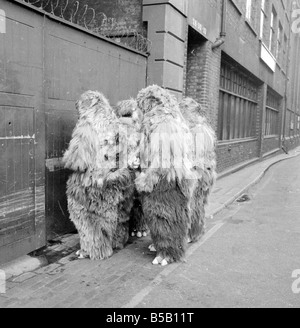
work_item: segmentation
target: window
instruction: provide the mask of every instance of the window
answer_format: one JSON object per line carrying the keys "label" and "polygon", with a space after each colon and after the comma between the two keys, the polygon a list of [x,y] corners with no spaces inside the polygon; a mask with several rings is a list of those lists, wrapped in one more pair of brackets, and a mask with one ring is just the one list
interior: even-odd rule
{"label": "window", "polygon": [[297,131],[293,131],[295,130],[295,121],[296,117],[295,116],[295,112],[289,109],[287,110],[286,119],[286,136],[290,137],[290,138],[294,136],[295,135],[297,135]]}
{"label": "window", "polygon": [[278,28],[277,39],[276,48],[276,52],[275,56],[278,62],[280,62],[281,57],[280,56],[282,44],[282,40],[283,28],[280,22],[279,23]]}
{"label": "window", "polygon": [[260,28],[260,38],[263,39],[264,26],[265,18],[265,0],[262,0],[261,7],[261,13]]}
{"label": "window", "polygon": [[283,43],[284,41],[283,47],[282,62],[283,69],[286,69],[287,59],[287,51],[288,43],[288,39],[285,33],[284,35],[284,39]]}
{"label": "window", "polygon": [[276,29],[275,28],[277,16],[276,12],[274,8],[274,6],[272,9],[270,21],[270,30],[269,45],[269,49],[273,54],[275,49],[275,47],[274,45],[276,41],[275,40]]}
{"label": "window", "polygon": [[297,117],[297,128],[299,134],[300,126],[300,117],[298,114]]}
{"label": "window", "polygon": [[259,6],[261,0],[247,0],[246,3],[246,9],[245,16],[246,20],[250,25],[252,29],[256,32],[259,28],[258,23]]}
{"label": "window", "polygon": [[291,117],[290,128],[293,132],[294,129],[294,112]]}
{"label": "window", "polygon": [[246,5],[246,19],[247,19],[251,22],[252,5],[252,0],[247,0]]}
{"label": "window", "polygon": [[280,102],[280,98],[277,96],[269,89],[267,93],[266,113],[264,134],[265,136],[269,136],[278,135],[279,133],[279,116]]}
{"label": "window", "polygon": [[285,130],[285,136],[289,137],[290,133],[290,110],[291,109],[287,108],[286,115]]}
{"label": "window", "polygon": [[6,33],[6,18],[5,11],[1,9],[0,10],[0,33],[4,33],[2,34]]}
{"label": "window", "polygon": [[220,89],[220,95],[218,125],[218,139],[224,141],[253,137],[256,137],[256,128],[258,93],[258,86],[246,71],[245,71],[236,64],[232,64],[223,59],[221,66]]}

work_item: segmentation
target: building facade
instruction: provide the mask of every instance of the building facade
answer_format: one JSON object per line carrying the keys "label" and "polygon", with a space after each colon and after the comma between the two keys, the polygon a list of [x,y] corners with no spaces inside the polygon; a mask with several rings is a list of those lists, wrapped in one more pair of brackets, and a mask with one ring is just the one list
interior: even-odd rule
{"label": "building facade", "polygon": [[287,151],[299,144],[299,67],[298,63],[299,53],[299,34],[292,31],[292,19],[297,4],[284,0],[180,0],[160,1],[156,0],[143,0],[143,19],[148,25],[148,38],[153,42],[148,64],[148,84],[156,83],[170,90],[179,98],[186,96],[192,97],[201,104],[203,113],[214,127],[218,137],[218,173],[225,173],[277,153],[283,148]]}
{"label": "building facade", "polygon": [[292,10],[292,25],[290,39],[290,55],[288,69],[287,94],[286,105],[286,111],[284,123],[283,136],[284,140],[284,144],[287,148],[291,148],[296,146],[299,142],[300,128],[300,65],[299,61],[300,47],[300,0],[293,2],[291,10]]}

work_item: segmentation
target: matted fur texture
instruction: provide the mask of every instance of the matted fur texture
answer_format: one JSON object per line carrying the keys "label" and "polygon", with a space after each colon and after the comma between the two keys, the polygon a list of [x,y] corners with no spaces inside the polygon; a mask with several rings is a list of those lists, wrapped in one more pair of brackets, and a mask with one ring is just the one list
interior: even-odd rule
{"label": "matted fur texture", "polygon": [[[134,156],[129,160],[130,165],[136,169],[135,171],[136,175],[139,175],[140,171],[139,154],[137,146],[139,145],[139,139],[141,130],[141,126],[143,115],[141,111],[137,106],[137,103],[135,99],[131,98],[132,99],[120,101],[115,108],[116,115],[119,117],[119,120],[122,125],[127,126],[129,145],[132,144],[137,152],[130,151],[128,152]],[[130,214],[129,229],[130,234],[135,235],[142,236],[148,229],[145,218],[142,208],[141,200],[141,196],[135,188],[133,199],[129,199],[133,204]],[[130,142],[134,139],[135,139],[135,142]]]}
{"label": "matted fur texture", "polygon": [[[63,157],[65,167],[73,171],[68,180],[67,187],[68,208],[70,215],[70,219],[74,222],[80,237],[81,253],[88,256],[92,259],[104,259],[112,256],[114,247],[123,247],[129,236],[128,222],[131,209],[134,190],[134,173],[127,167],[127,163],[120,163],[120,154],[125,153],[123,142],[126,137],[124,127],[119,121],[108,101],[99,91],[87,91],[80,98],[76,105],[79,113],[79,119],[73,132],[69,146]],[[129,147],[135,150],[137,143],[133,140]]]}
{"label": "matted fur texture", "polygon": [[[196,177],[192,167],[190,143],[188,139],[189,129],[182,116],[177,101],[170,93],[158,86],[154,85],[140,91],[137,97],[137,102],[144,115],[142,126],[142,131],[140,147],[141,164],[142,172],[136,180],[136,189],[143,194],[142,201],[143,209],[157,254],[157,258],[165,259],[168,263],[183,260],[187,243],[188,231],[191,225],[190,216],[190,203],[195,185]],[[166,153],[170,155],[168,159],[161,155],[161,145],[166,146]],[[180,155],[179,162],[175,162],[176,153]]]}
{"label": "matted fur texture", "polygon": [[191,227],[189,231],[189,239],[193,242],[198,240],[205,233],[205,206],[208,202],[208,198],[216,179],[216,156],[215,152],[216,142],[216,136],[214,131],[205,118],[201,116],[201,105],[191,98],[185,98],[179,103],[180,109],[190,128],[193,138],[194,152],[193,168],[197,173],[198,179],[195,190],[194,190],[191,203]]}

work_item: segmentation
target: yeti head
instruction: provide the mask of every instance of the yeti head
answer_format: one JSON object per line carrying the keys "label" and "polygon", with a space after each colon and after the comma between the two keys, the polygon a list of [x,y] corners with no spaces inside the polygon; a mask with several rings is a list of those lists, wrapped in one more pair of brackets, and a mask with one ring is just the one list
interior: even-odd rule
{"label": "yeti head", "polygon": [[191,112],[197,114],[201,111],[201,105],[193,99],[189,97],[185,97],[187,98],[183,98],[181,102],[179,104],[180,108],[182,111],[183,112]]}
{"label": "yeti head", "polygon": [[118,102],[116,107],[115,108],[115,112],[118,118],[123,117],[132,117],[134,112],[137,110],[137,103],[135,99],[131,98],[132,99],[125,100]]}
{"label": "yeti head", "polygon": [[[97,91],[87,91],[81,95],[79,100],[76,103],[76,109],[77,109],[80,116],[81,117],[91,110],[95,111],[98,108],[109,108],[110,106],[108,101],[105,96],[101,93]],[[96,105],[100,105],[101,106],[96,106]]]}
{"label": "yeti head", "polygon": [[198,102],[193,99],[189,97],[185,97],[187,98],[183,98],[179,104],[180,110],[183,115],[185,119],[193,125],[194,124],[205,123],[207,120],[205,113],[202,107]]}
{"label": "yeti head", "polygon": [[166,90],[161,87],[157,85],[153,85],[143,89],[138,93],[137,100],[138,107],[139,107],[143,114],[145,114],[151,111],[154,107],[161,106],[170,108],[175,107],[176,107],[177,103],[175,97]]}
{"label": "yeti head", "polygon": [[139,131],[143,117],[143,115],[141,110],[139,109],[137,105],[137,101],[135,99],[131,98],[132,99],[125,100],[118,102],[118,103],[114,109],[114,111],[116,115],[120,120],[125,119],[132,120],[132,122],[136,127]]}

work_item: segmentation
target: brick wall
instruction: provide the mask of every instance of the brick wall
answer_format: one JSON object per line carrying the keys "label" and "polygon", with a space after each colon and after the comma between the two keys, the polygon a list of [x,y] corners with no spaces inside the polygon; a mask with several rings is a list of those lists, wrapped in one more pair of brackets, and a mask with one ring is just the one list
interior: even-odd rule
{"label": "brick wall", "polygon": [[[300,129],[298,129],[298,125],[300,127],[298,124],[298,116],[300,117],[300,113],[298,113],[298,115],[296,115],[294,111],[288,110],[287,109],[285,124],[285,136],[284,147],[288,150],[292,149],[300,145]],[[292,127],[292,123],[293,121],[293,125]]]}
{"label": "brick wall", "polygon": [[189,34],[190,28],[188,23],[186,26],[185,42],[184,55],[183,80],[183,97],[186,97],[187,95],[187,80],[188,58],[189,46],[188,48],[189,41],[188,43],[189,38]]}
{"label": "brick wall", "polygon": [[300,137],[298,136],[294,136],[296,137],[290,137],[285,140],[284,146],[287,151],[289,151],[299,146],[300,144]]}
{"label": "brick wall", "polygon": [[257,119],[256,134],[258,139],[257,148],[257,157],[261,157],[262,155],[263,135],[264,131],[263,127],[265,123],[266,109],[265,111],[266,106],[267,94],[267,86],[266,84],[262,84],[259,89],[258,98],[258,106]]}
{"label": "brick wall", "polygon": [[[217,125],[219,98],[220,63],[221,63],[221,49],[212,50],[212,43],[199,38],[198,39],[190,35],[187,50],[187,57],[185,85],[185,92],[186,96],[191,97],[201,104],[202,108],[202,115],[206,117],[215,130],[217,130]],[[190,30],[189,35],[193,32]]]}
{"label": "brick wall", "polygon": [[217,170],[219,173],[227,170],[234,166],[241,164],[244,162],[257,158],[257,154],[258,140],[250,140],[248,141],[244,141],[232,143],[227,143],[219,144],[217,148]]}
{"label": "brick wall", "polygon": [[262,153],[265,154],[270,152],[279,148],[279,137],[272,137],[268,138],[265,138],[263,144]]}

